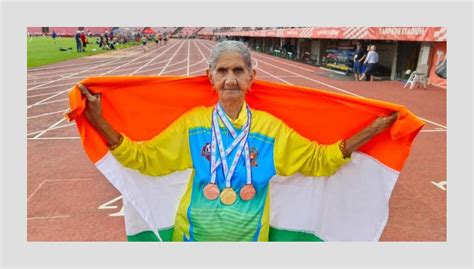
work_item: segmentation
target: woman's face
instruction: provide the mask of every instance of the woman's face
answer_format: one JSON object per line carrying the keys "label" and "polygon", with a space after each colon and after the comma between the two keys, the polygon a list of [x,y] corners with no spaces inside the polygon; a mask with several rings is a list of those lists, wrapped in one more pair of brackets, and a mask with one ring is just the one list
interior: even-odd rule
{"label": "woman's face", "polygon": [[220,102],[243,102],[246,94],[249,90],[256,73],[254,69],[251,71],[248,70],[242,56],[237,52],[225,52],[219,57],[215,67],[213,70],[207,70],[207,74],[210,81],[217,93]]}

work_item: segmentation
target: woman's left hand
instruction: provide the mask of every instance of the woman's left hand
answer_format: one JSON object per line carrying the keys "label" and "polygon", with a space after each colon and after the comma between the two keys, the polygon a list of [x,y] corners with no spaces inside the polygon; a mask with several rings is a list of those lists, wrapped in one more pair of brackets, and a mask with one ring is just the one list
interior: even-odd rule
{"label": "woman's left hand", "polygon": [[392,125],[392,124],[398,117],[398,112],[395,112],[389,116],[381,117],[379,117],[372,122],[371,127],[374,130],[374,134],[377,134],[383,131]]}

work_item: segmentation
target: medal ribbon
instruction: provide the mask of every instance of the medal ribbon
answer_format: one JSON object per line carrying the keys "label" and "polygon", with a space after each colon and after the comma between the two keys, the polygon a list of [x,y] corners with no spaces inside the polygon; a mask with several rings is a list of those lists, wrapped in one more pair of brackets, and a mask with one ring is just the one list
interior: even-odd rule
{"label": "medal ribbon", "polygon": [[[247,184],[251,184],[251,174],[249,153],[249,149],[247,140],[250,129],[251,117],[250,110],[247,105],[248,118],[246,123],[243,128],[242,132],[236,138],[236,131],[225,115],[219,103],[217,104],[213,112],[212,123],[212,131],[211,138],[212,136],[211,149],[211,183],[215,184],[216,180],[216,168],[222,163],[223,168],[226,181],[226,187],[231,187],[231,179],[238,161],[244,150],[247,176]],[[224,151],[221,134],[218,123],[217,114],[234,139],[230,146]],[[238,148],[230,169],[228,169],[226,156],[230,154],[238,144]],[[217,159],[216,152],[217,147],[219,150],[220,159]]]}
{"label": "medal ribbon", "polygon": [[[246,184],[251,184],[252,182],[251,170],[250,157],[250,153],[248,143],[248,135],[250,131],[250,127],[252,116],[250,112],[250,109],[247,105],[247,121],[243,128],[243,130],[240,135],[236,137],[236,132],[233,126],[228,119],[220,105],[220,103],[218,103],[214,112],[214,115],[216,111],[219,117],[234,139],[234,141],[228,149],[230,149],[229,153],[232,151],[235,144],[239,143],[239,147],[233,161],[231,169],[226,175],[230,174],[230,178],[226,176],[226,187],[230,187],[230,181],[243,149],[244,151],[244,157],[246,168]],[[215,123],[218,129],[217,117],[214,117]],[[220,138],[220,132],[216,136]],[[228,153],[226,150],[226,156]],[[224,167],[224,172],[226,169]],[[222,159],[222,153],[221,156]]]}

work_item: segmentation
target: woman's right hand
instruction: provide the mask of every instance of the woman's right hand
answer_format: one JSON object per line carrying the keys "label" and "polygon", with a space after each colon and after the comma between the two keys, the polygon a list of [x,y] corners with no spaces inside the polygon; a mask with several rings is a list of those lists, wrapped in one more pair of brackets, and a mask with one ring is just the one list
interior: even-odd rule
{"label": "woman's right hand", "polygon": [[76,85],[78,86],[81,92],[86,98],[86,107],[84,111],[84,114],[87,120],[94,125],[99,122],[102,118],[101,101],[101,95],[99,94],[92,94],[84,85],[80,84]]}
{"label": "woman's right hand", "polygon": [[99,133],[107,142],[107,145],[112,148],[119,146],[124,137],[118,132],[102,117],[101,100],[101,94],[92,94],[83,84],[77,84],[81,92],[86,98],[86,106],[84,112],[85,117],[89,122]]}

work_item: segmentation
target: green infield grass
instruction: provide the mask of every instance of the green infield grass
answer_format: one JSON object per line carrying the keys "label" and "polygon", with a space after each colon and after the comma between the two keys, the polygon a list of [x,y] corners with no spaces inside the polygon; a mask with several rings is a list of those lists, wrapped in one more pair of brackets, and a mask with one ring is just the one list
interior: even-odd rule
{"label": "green infield grass", "polygon": [[[97,37],[89,37],[85,52],[77,52],[75,40],[73,37],[59,37],[54,40],[50,37],[33,37],[31,38],[27,38],[27,67],[29,68],[36,67],[59,62],[108,52],[114,50],[102,50],[96,42]],[[116,48],[122,49],[140,44],[137,42],[132,41],[126,44],[119,44]],[[67,51],[60,51],[61,48]]]}

